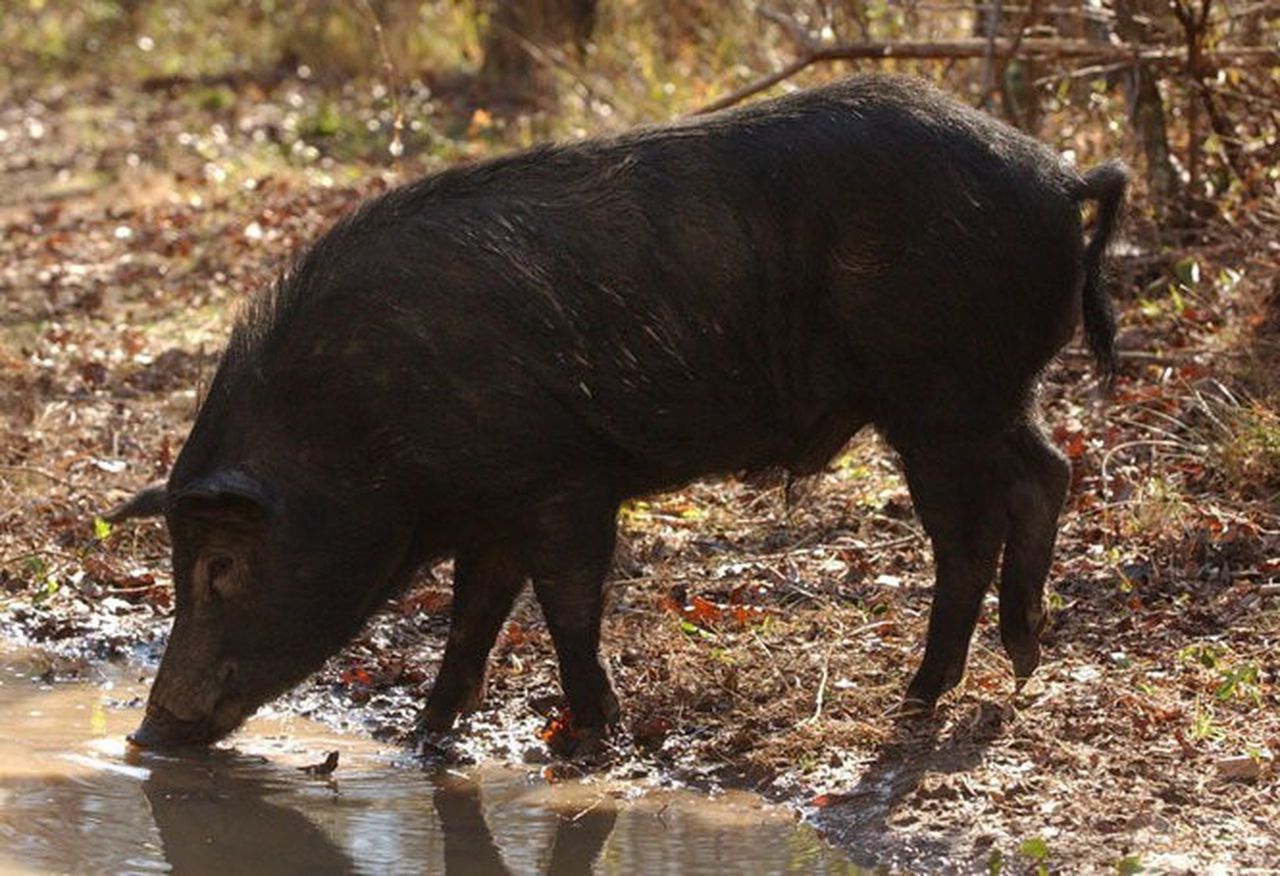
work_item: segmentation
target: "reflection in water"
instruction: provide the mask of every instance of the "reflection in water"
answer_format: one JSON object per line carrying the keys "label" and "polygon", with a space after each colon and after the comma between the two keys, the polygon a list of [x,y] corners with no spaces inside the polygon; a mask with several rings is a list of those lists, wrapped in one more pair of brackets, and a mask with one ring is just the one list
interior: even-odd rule
{"label": "reflection in water", "polygon": [[433,804],[444,836],[444,865],[447,873],[490,873],[499,874],[508,872],[502,860],[500,852],[493,840],[484,817],[477,783],[465,782],[460,792],[457,782],[447,777],[437,787],[433,795]]}
{"label": "reflection in water", "polygon": [[[484,874],[769,873],[854,873],[854,867],[788,818],[744,794],[713,799],[690,793],[640,791],[632,786],[572,782],[554,786],[518,770],[428,774],[361,740],[333,736],[308,722],[256,720],[236,740],[236,748],[174,757],[128,752],[121,740],[139,718],[135,686],[37,685],[20,669],[0,663],[0,872],[280,874],[411,873]],[[339,771],[327,778],[306,775],[296,768],[332,749],[341,750]]]}
{"label": "reflection in water", "polygon": [[611,808],[596,808],[585,812],[578,820],[562,819],[555,835],[546,872],[558,876],[578,876],[592,873],[595,865],[605,845],[612,835],[617,819],[617,811]]}
{"label": "reflection in water", "polygon": [[[480,782],[446,774],[438,778],[433,804],[443,832],[445,872],[450,874],[511,873],[491,833],[484,815]],[[554,833],[545,865],[537,870],[557,876],[575,876],[592,873],[603,849],[613,832],[618,816],[616,807],[596,805],[571,816],[556,815]]]}
{"label": "reflection in water", "polygon": [[329,840],[323,830],[296,809],[267,801],[269,794],[287,789],[255,770],[237,769],[224,755],[150,763],[150,776],[141,784],[162,843],[163,857],[178,873],[343,874],[356,872],[355,864],[345,852]]}

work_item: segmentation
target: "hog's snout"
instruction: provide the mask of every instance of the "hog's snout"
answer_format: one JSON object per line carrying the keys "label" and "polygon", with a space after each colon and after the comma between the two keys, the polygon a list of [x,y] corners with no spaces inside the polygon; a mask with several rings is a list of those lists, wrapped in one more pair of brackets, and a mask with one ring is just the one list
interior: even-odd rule
{"label": "hog's snout", "polygon": [[209,716],[196,719],[183,719],[154,701],[149,704],[143,722],[128,738],[129,742],[137,747],[159,749],[207,746],[221,739],[237,727],[243,719],[245,711],[230,702],[224,702]]}
{"label": "hog's snout", "polygon": [[207,745],[215,739],[211,720],[182,720],[163,707],[152,704],[148,708],[142,724],[127,738],[133,745],[144,748],[170,748]]}

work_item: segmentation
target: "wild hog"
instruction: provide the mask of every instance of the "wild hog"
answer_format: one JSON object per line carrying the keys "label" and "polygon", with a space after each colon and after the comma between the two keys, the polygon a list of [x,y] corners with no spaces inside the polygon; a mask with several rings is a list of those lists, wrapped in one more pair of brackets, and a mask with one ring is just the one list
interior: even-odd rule
{"label": "wild hog", "polygon": [[[486,658],[518,591],[531,579],[557,650],[563,687],[578,726],[591,730],[615,723],[620,709],[598,655],[603,583],[610,566],[619,503],[707,475],[783,466],[799,476],[818,471],[862,427],[874,426],[900,454],[915,507],[934,546],[937,575],[923,661],[905,693],[909,706],[925,710],[961,679],[981,601],[999,562],[1000,633],[1018,679],[1038,665],[1043,589],[1069,478],[1068,462],[1046,441],[1033,410],[1036,379],[1083,319],[1086,340],[1105,371],[1113,365],[1114,316],[1101,279],[1101,260],[1122,206],[1127,172],[1113,163],[1080,175],[1041,144],[913,79],[871,75],[706,117],[599,140],[543,147],[437,174],[387,193],[338,223],[240,317],[193,428],[165,486],[138,495],[114,517],[163,512],[172,540],[177,615],[136,743],[161,746],[213,742],[332,656],[419,566],[450,554],[456,559],[451,633],[420,728],[443,731],[482,697]],[[1098,202],[1092,239],[1082,242],[1082,202]]]}

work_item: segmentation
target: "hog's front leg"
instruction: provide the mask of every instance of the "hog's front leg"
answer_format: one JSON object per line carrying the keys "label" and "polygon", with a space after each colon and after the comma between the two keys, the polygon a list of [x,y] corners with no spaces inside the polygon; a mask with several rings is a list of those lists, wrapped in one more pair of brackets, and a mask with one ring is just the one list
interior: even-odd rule
{"label": "hog's front leg", "polygon": [[483,700],[488,657],[500,630],[528,576],[518,554],[510,545],[461,549],[455,559],[454,592],[450,629],[444,656],[426,706],[418,722],[419,732],[445,732],[452,728],[457,716],[477,709]]}
{"label": "hog's front leg", "polygon": [[599,658],[600,627],[603,605],[603,588],[615,545],[617,502],[591,493],[560,496],[540,511],[536,522],[531,570],[535,592],[544,612],[558,657],[562,684],[572,712],[575,727],[589,736],[602,734],[605,729],[619,720],[619,706],[607,673]]}

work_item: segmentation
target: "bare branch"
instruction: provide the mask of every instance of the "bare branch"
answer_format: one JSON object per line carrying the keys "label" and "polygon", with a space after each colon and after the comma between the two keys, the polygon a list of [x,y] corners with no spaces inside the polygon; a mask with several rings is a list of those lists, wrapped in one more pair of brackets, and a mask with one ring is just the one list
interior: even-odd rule
{"label": "bare branch", "polygon": [[700,115],[717,111],[732,106],[789,78],[816,61],[814,55],[805,55],[775,72],[756,79],[737,90],[693,111],[690,115]]}
{"label": "bare branch", "polygon": [[[1121,60],[1184,64],[1187,56],[1186,48],[1174,47],[1141,48],[1120,44],[1107,44],[1075,39],[1027,38],[1017,42],[999,37],[995,42],[995,56],[1003,58],[1011,57],[1016,46],[1018,56],[1052,59],[1086,60],[1096,62]],[[870,42],[825,46],[814,53],[814,61],[824,61],[878,58],[935,59],[960,58],[981,58],[986,50],[986,40],[979,37],[949,41],[929,42],[904,41],[900,42]],[[1204,60],[1218,66],[1280,63],[1280,49],[1261,47],[1221,48],[1201,53]]]}
{"label": "bare branch", "polygon": [[[983,58],[988,50],[988,40],[980,37],[946,41],[866,41],[843,44],[816,44],[780,70],[761,76],[738,89],[694,111],[691,115],[698,115],[725,108],[776,85],[813,64],[845,60],[898,58],[903,59],[934,60]],[[1131,45],[1099,43],[1076,39],[1024,38],[1020,35],[1016,39],[996,38],[992,47],[993,56],[1002,59],[1020,57],[1082,61],[1097,64],[1114,62],[1185,65],[1189,59],[1186,47],[1163,47],[1143,48]],[[1280,64],[1280,50],[1268,47],[1202,49],[1198,59],[1205,67]]]}
{"label": "bare branch", "polygon": [[1049,84],[1069,80],[1083,79],[1102,76],[1128,68],[1133,65],[1128,61],[1121,61],[1083,67],[1073,70],[1053,74],[1041,77],[1033,81],[1032,85],[1037,88]]}
{"label": "bare branch", "polygon": [[794,19],[768,7],[762,6],[756,10],[759,16],[777,25],[785,31],[790,39],[805,53],[812,53],[822,47],[803,26]]}

